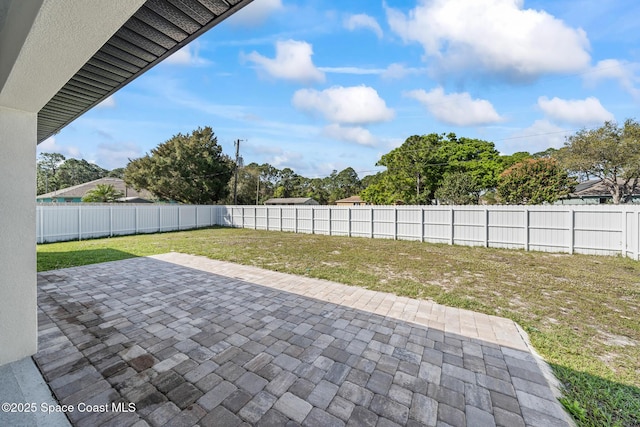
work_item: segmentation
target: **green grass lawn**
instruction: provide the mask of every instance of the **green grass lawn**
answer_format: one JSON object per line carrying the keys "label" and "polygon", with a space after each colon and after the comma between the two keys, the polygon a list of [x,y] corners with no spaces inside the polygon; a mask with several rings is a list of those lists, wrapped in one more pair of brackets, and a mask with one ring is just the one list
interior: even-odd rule
{"label": "green grass lawn", "polygon": [[430,244],[415,242],[299,234],[224,228],[214,228],[180,232],[38,245],[38,267],[40,271],[175,251],[290,273],[320,278],[421,299],[430,299],[443,304],[511,318],[519,323],[528,333],[535,348],[552,366],[556,375],[565,386],[564,404],[581,426],[639,426],[640,420],[640,263],[626,258],[557,254]]}

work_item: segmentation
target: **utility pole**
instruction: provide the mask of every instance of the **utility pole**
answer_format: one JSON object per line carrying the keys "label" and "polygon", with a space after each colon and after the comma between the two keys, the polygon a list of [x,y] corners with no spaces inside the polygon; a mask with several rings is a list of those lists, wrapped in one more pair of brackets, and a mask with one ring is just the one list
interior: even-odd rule
{"label": "utility pole", "polygon": [[240,158],[239,156],[240,144],[241,140],[239,139],[235,141],[236,152],[235,157],[235,168],[234,189],[233,204],[237,206],[237,186],[238,178],[239,162]]}

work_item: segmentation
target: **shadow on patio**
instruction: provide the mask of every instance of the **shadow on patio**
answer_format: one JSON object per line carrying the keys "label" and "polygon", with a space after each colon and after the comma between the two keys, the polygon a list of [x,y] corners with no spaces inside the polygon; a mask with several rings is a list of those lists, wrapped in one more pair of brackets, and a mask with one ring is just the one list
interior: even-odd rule
{"label": "shadow on patio", "polygon": [[69,419],[77,426],[112,425],[199,425],[203,426],[278,425],[338,426],[345,425],[500,425],[563,426],[571,423],[548,383],[548,372],[530,352],[517,326],[510,320],[329,282],[173,253],[149,258],[138,258],[48,272],[39,274],[40,350],[34,357],[60,404],[88,407],[95,410],[67,412]]}

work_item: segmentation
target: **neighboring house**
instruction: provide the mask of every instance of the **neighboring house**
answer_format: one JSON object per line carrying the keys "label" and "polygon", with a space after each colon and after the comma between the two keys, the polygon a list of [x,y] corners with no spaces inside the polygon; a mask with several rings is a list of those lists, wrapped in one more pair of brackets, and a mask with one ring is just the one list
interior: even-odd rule
{"label": "neighboring house", "polygon": [[111,185],[117,190],[121,192],[124,196],[117,201],[129,203],[149,203],[156,198],[149,192],[145,190],[137,191],[127,186],[123,180],[118,178],[103,178],[96,180],[37,196],[36,201],[40,203],[54,202],[57,203],[78,203],[82,201],[82,197],[88,192],[96,188],[97,184]]}
{"label": "neighboring house", "polygon": [[335,202],[337,206],[359,206],[370,205],[372,204],[363,200],[362,200],[360,196],[352,196],[350,197],[338,200]]}
{"label": "neighboring house", "polygon": [[271,198],[266,201],[264,205],[320,205],[317,201],[311,198]]}
{"label": "neighboring house", "polygon": [[[580,205],[603,204],[612,203],[612,196],[608,189],[601,180],[597,179],[583,182],[577,184],[573,192],[567,196],[555,202],[555,204],[568,205]],[[627,203],[640,203],[640,187],[634,193],[632,199]]]}

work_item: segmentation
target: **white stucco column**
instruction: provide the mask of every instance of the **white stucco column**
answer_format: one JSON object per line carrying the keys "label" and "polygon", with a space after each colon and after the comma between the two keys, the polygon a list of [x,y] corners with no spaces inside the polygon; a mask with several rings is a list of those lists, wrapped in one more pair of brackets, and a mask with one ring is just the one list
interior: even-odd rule
{"label": "white stucco column", "polygon": [[37,114],[9,109],[0,106],[0,170],[3,174],[0,183],[0,365],[35,353],[37,349],[36,242],[35,217],[36,171],[35,167]]}

